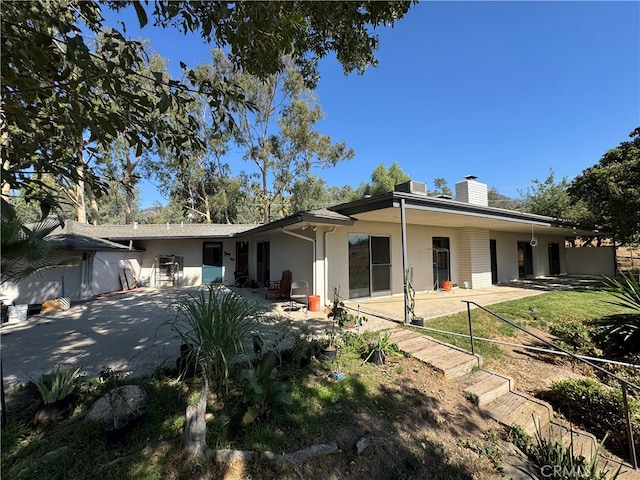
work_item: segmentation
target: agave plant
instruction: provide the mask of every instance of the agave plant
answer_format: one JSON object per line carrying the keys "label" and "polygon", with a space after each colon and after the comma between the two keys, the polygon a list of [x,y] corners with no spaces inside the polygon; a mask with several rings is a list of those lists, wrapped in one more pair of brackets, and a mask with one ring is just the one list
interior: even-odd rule
{"label": "agave plant", "polygon": [[43,403],[48,404],[64,399],[74,391],[74,383],[79,373],[80,369],[70,370],[72,369],[62,370],[58,366],[51,374],[42,376],[35,384],[42,397]]}
{"label": "agave plant", "polygon": [[616,350],[620,353],[640,353],[640,282],[631,274],[623,274],[621,280],[608,278],[606,279],[607,288],[616,299],[607,303],[630,309],[632,313],[608,316],[594,322],[600,329],[600,334],[611,349]]}
{"label": "agave plant", "polygon": [[222,286],[208,286],[208,288],[199,290],[176,304],[177,313],[174,319],[169,322],[170,326],[178,335],[187,348],[188,354],[202,370],[215,392],[219,395],[228,391],[231,369],[243,356],[248,359],[247,350],[247,339],[251,339],[258,323],[259,309],[256,305],[252,304],[238,291],[228,289]]}
{"label": "agave plant", "polygon": [[621,275],[622,280],[607,278],[606,282],[609,289],[609,291],[619,300],[608,302],[614,305],[628,308],[634,310],[640,314],[640,281],[631,273],[624,273]]}

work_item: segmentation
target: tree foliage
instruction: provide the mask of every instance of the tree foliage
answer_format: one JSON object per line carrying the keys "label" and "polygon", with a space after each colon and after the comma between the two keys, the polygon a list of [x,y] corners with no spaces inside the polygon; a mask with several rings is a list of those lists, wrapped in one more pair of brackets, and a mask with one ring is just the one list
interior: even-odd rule
{"label": "tree foliage", "polygon": [[441,177],[439,177],[434,179],[434,190],[428,193],[433,196],[453,196],[453,192],[448,185],[446,179]]}
{"label": "tree foliage", "polygon": [[[86,185],[99,195],[106,187],[90,167],[84,152],[90,157],[114,140],[121,131],[127,142],[138,154],[158,142],[164,142],[179,158],[184,145],[199,142],[188,130],[176,130],[167,122],[159,128],[154,112],[164,113],[171,104],[180,109],[191,101],[186,85],[154,75],[143,80],[155,93],[150,97],[141,83],[142,75],[137,68],[146,58],[142,43],[128,40],[117,30],[104,28],[100,5],[96,2],[61,1],[57,2],[11,2],[3,4],[2,37],[2,95],[4,106],[2,163],[3,196],[10,190],[22,189],[27,197],[37,198],[43,206],[43,215],[57,206],[54,195],[39,178],[44,174],[67,180],[71,184]],[[210,89],[211,101],[221,104],[227,93],[217,86]],[[92,50],[84,37],[88,35],[100,36],[100,48]],[[115,102],[128,108],[113,109]]]}
{"label": "tree foliage", "polygon": [[[165,115],[169,108],[187,111],[192,101],[193,72],[184,66],[187,83],[165,78],[159,71],[141,72],[138,67],[147,60],[142,43],[126,39],[121,30],[106,27],[102,15],[103,8],[119,9],[133,6],[143,27],[151,16],[155,24],[198,33],[219,47],[228,47],[235,66],[264,78],[283,70],[282,55],[291,54],[307,86],[317,82],[317,61],[332,51],[347,71],[361,71],[376,63],[374,53],[378,45],[375,27],[392,24],[409,10],[410,2],[326,2],[154,2],[150,5],[135,1],[64,0],[52,2],[42,0],[30,2],[5,2],[2,6],[2,145],[2,195],[5,202],[11,190],[23,190],[25,197],[40,201],[43,216],[59,206],[55,194],[41,179],[41,175],[63,178],[78,186],[78,196],[88,192],[98,195],[107,189],[91,166],[91,158],[101,148],[105,148],[121,133],[136,156],[161,145],[177,159],[186,158],[185,152],[205,147],[197,135],[197,121],[187,113],[179,127]],[[199,83],[199,92],[205,95],[220,124],[228,121],[226,106],[230,100],[242,101],[242,95],[224,78],[218,83]],[[100,38],[99,48],[91,48],[91,37]]]}
{"label": "tree foliage", "polygon": [[571,201],[567,189],[569,184],[565,176],[560,181],[556,182],[553,170],[550,170],[549,174],[545,180],[534,179],[531,186],[524,193],[520,192],[522,200],[521,206],[522,210],[531,213],[557,218],[566,218],[571,205]]}
{"label": "tree foliage", "polygon": [[403,171],[401,167],[397,162],[393,162],[388,170],[384,163],[377,165],[374,169],[371,175],[371,181],[368,183],[362,183],[357,190],[357,197],[361,197],[365,195],[376,195],[393,191],[396,185],[410,180],[410,176]]}
{"label": "tree foliage", "polygon": [[[248,73],[262,78],[282,72],[286,69],[285,55],[294,58],[296,67],[308,87],[314,88],[319,77],[317,69],[319,60],[334,51],[346,74],[357,71],[362,74],[368,66],[377,66],[376,52],[380,42],[375,32],[376,27],[391,26],[405,15],[413,2],[373,2],[360,0],[347,2],[264,2],[212,2],[162,1],[154,2],[152,13],[156,24],[164,27],[173,26],[183,31],[199,32],[203,39],[220,47],[229,46],[229,56],[235,66]],[[133,3],[139,12],[144,8],[132,0],[111,3],[120,6]]]}
{"label": "tree foliage", "polygon": [[614,234],[617,240],[623,243],[632,243],[640,239],[640,126],[629,135],[632,140],[623,142],[617,147],[610,150],[603,155],[598,164],[588,168],[575,178],[569,187],[568,191],[573,203],[582,202],[601,226]]}
{"label": "tree foliage", "polygon": [[303,78],[290,61],[284,70],[264,79],[237,70],[220,50],[213,52],[212,64],[197,68],[200,82],[206,82],[218,78],[227,78],[242,88],[247,102],[234,104],[232,114],[235,120],[235,127],[232,131],[235,143],[243,150],[248,166],[246,173],[255,183],[251,182],[251,192],[264,223],[290,213],[287,199],[296,180],[308,177],[313,168],[327,168],[353,156],[353,151],[343,142],[334,143],[329,135],[322,134],[316,130],[316,124],[323,118],[324,114],[312,91],[305,87]]}

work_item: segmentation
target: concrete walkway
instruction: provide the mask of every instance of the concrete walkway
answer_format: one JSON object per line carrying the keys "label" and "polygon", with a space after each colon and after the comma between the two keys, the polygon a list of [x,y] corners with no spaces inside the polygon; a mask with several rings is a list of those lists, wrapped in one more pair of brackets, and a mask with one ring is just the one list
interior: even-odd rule
{"label": "concrete walkway", "polygon": [[[5,323],[0,329],[1,351],[5,384],[10,386],[28,381],[50,371],[57,365],[79,366],[86,375],[95,376],[105,367],[132,372],[136,376],[148,375],[161,365],[172,365],[179,352],[179,341],[166,323],[175,314],[171,307],[177,301],[196,291],[198,287],[144,288],[108,295],[74,306],[69,310],[31,316],[25,322]],[[472,300],[484,305],[544,293],[540,290],[518,288],[510,286],[496,286],[488,289],[470,290],[455,289],[448,293],[417,293],[416,298],[416,312],[427,319],[465,310],[467,305],[461,300]],[[323,335],[332,325],[327,316],[328,308],[314,313],[302,309],[290,313],[288,301],[273,302],[265,300],[263,290],[240,289],[248,299],[288,324],[286,328],[306,327],[312,334]],[[363,330],[380,330],[395,327],[402,322],[404,309],[403,296],[345,301],[347,307],[355,312],[359,304],[369,320],[363,326]]]}
{"label": "concrete walkway", "polygon": [[[34,379],[60,365],[79,366],[87,376],[95,376],[105,367],[131,372],[134,376],[150,375],[161,365],[173,365],[178,355],[180,341],[166,323],[176,315],[172,305],[193,293],[197,288],[147,288],[110,295],[74,306],[70,310],[32,316],[23,322],[4,324],[0,330],[5,388]],[[348,308],[369,316],[362,330],[389,330],[393,341],[404,351],[432,367],[469,394],[486,414],[508,426],[519,424],[532,435],[532,416],[538,419],[545,429],[553,415],[551,407],[543,402],[518,392],[511,379],[479,368],[482,362],[480,357],[431,338],[416,329],[408,329],[402,325],[404,302],[402,296],[345,301]],[[484,306],[545,293],[543,289],[496,286],[487,289],[426,293],[418,293],[416,297],[416,313],[427,319],[467,310],[465,299]],[[328,307],[314,313],[303,309],[289,311],[290,301],[266,301],[262,289],[252,291],[244,288],[243,292],[249,301],[263,308],[268,317],[265,323],[285,333],[302,327],[315,335],[323,335],[332,325],[327,317]],[[589,456],[595,449],[595,441],[591,435],[573,432],[573,437],[584,455]],[[569,431],[560,424],[556,434],[569,438]]]}

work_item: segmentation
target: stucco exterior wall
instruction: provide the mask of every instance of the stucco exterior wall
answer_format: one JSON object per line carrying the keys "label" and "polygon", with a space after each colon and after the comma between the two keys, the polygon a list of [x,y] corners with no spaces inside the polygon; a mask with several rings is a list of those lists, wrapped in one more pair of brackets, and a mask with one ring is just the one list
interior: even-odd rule
{"label": "stucco exterior wall", "polygon": [[[402,255],[402,239],[401,228],[399,224],[376,222],[359,221],[354,226],[337,228],[335,232],[327,237],[327,257],[328,261],[327,276],[328,295],[330,296],[336,287],[340,289],[340,295],[346,299],[349,295],[349,273],[348,240],[350,234],[390,236],[391,260],[391,295],[403,294],[404,277]],[[407,225],[407,266],[412,272],[412,285],[416,291],[430,291],[434,288],[432,237],[448,237],[450,241],[450,260],[452,281],[456,281],[458,277],[458,258],[457,235],[456,229],[424,226],[418,225]]]}
{"label": "stucco exterior wall", "polygon": [[[449,238],[450,246],[449,257],[451,281],[456,284],[459,276],[459,254],[457,229],[418,225],[407,225],[407,254],[408,268],[412,270],[412,276],[411,283],[416,292],[433,291],[435,284],[433,269],[434,252],[432,248],[434,237],[442,237]],[[399,275],[402,275],[402,258],[400,252],[400,263],[393,266],[399,268]],[[400,282],[398,293],[403,293],[402,276]],[[401,249],[401,237],[399,235],[397,247]]]}
{"label": "stucco exterior wall", "polygon": [[16,284],[7,283],[0,286],[0,295],[4,304],[39,304],[45,300],[57,298],[64,296],[76,300],[80,299],[80,263],[82,256],[76,252],[64,252],[60,254],[66,259],[73,259],[78,263],[74,266],[44,270],[30,276]]}
{"label": "stucco exterior wall", "polygon": [[[518,261],[517,246],[518,242],[524,242],[529,243],[531,239],[531,235],[500,232],[490,232],[489,237],[496,240],[498,278],[498,282],[502,283],[518,279]],[[567,267],[567,258],[564,237],[556,236],[535,235],[538,242],[536,247],[532,248],[533,260],[533,277],[540,277],[550,275],[549,263],[549,245],[556,242],[559,246],[560,273],[569,273]]]}
{"label": "stucco exterior wall", "polygon": [[567,268],[567,273],[575,275],[605,275],[611,277],[615,276],[615,260],[613,247],[581,247],[577,248],[566,248]]}
{"label": "stucco exterior wall", "polygon": [[249,276],[253,279],[257,279],[257,242],[269,242],[270,246],[270,280],[274,281],[282,279],[282,272],[289,269],[292,273],[292,281],[301,280],[307,281],[309,285],[309,293],[313,294],[314,290],[313,267],[313,262],[315,257],[313,244],[310,240],[305,240],[280,232],[273,234],[269,234],[252,237],[249,247]]}
{"label": "stucco exterior wall", "polygon": [[109,251],[89,253],[83,258],[82,252],[66,252],[61,255],[65,257],[76,261],[74,266],[44,270],[27,278],[17,284],[4,284],[0,293],[6,303],[27,304],[39,304],[46,300],[63,297],[67,297],[72,301],[78,301],[98,294],[121,290],[119,271],[120,267],[130,268],[139,279],[140,271],[138,259],[141,254],[137,252]]}
{"label": "stucco exterior wall", "polygon": [[138,258],[141,254],[137,252],[126,253],[120,252],[96,252],[93,261],[93,271],[89,286],[88,296],[108,292],[117,291],[122,289],[119,272],[121,268],[127,268],[131,270],[138,280],[139,279],[141,269]]}
{"label": "stucco exterior wall", "polygon": [[208,242],[222,242],[224,251],[231,255],[223,255],[223,262],[222,271],[224,284],[233,284],[235,267],[235,239],[225,239],[221,240],[215,239],[194,239],[160,240],[146,240],[137,242],[136,246],[146,249],[142,254],[140,275],[149,279],[148,285],[155,286],[155,269],[156,258],[160,255],[169,255],[182,256],[184,260],[183,269],[183,276],[180,281],[181,286],[196,286],[202,284],[203,243]]}

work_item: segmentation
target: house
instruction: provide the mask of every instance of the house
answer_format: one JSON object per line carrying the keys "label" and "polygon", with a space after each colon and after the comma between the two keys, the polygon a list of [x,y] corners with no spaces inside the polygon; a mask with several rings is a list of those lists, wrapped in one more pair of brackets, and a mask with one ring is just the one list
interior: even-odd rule
{"label": "house", "polygon": [[[205,283],[233,284],[237,278],[247,276],[259,286],[280,278],[284,270],[293,271],[293,280],[306,280],[311,292],[320,297],[320,304],[328,304],[335,288],[346,299],[403,294],[406,271],[416,291],[433,291],[452,284],[464,288],[483,288],[517,279],[566,274],[614,275],[615,271],[615,252],[613,247],[570,248],[566,244],[566,238],[598,236],[602,233],[558,219],[488,206],[487,186],[471,175],[455,185],[456,199],[427,196],[426,184],[413,181],[398,185],[394,191],[319,210],[305,211],[262,225],[146,224],[92,226],[68,221],[63,233],[105,240],[119,245],[105,261],[103,252],[83,251],[83,257],[93,258],[92,265],[103,261],[119,274],[111,273],[108,285],[102,282],[103,274],[87,271],[79,287],[71,290],[81,298],[99,293],[115,286],[113,281],[127,268],[140,284],[151,286],[199,285]],[[127,286],[126,274],[116,289]]]}

